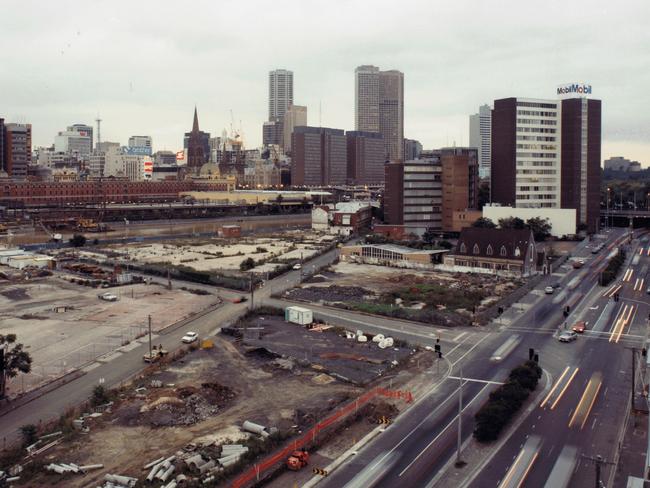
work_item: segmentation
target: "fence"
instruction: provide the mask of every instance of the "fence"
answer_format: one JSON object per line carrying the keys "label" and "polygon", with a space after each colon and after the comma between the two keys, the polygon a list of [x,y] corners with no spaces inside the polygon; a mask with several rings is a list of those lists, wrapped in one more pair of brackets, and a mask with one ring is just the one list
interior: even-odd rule
{"label": "fence", "polygon": [[321,421],[304,434],[299,438],[292,441],[288,444],[280,451],[267,457],[236,478],[232,484],[232,488],[242,488],[252,481],[259,481],[262,474],[278,464],[284,462],[292,452],[314,442],[319,433],[340,421],[346,418],[352,413],[356,413],[358,409],[377,396],[384,396],[390,398],[402,399],[408,402],[412,402],[413,398],[410,392],[404,391],[390,390],[377,387],[367,392],[344,406],[325,419]]}

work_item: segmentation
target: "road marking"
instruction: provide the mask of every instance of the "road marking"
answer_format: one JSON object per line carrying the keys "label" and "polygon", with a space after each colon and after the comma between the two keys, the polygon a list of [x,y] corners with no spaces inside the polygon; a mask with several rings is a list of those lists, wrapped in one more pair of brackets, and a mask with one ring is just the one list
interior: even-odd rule
{"label": "road marking", "polygon": [[568,426],[570,429],[574,425],[579,415],[584,415],[581,422],[580,429],[584,427],[586,421],[592,409],[602,384],[602,376],[598,371],[592,375],[570,420]]}
{"label": "road marking", "polygon": [[[429,447],[439,439],[451,425],[455,423],[458,418],[458,413],[440,432],[426,447],[422,449],[418,455],[399,473],[398,477],[400,477],[422,456],[429,448]],[[471,401],[464,406],[462,411],[465,411],[483,392],[489,385],[486,384]]]}
{"label": "road marking", "polygon": [[564,377],[566,375],[570,368],[571,367],[567,366],[552,388],[547,395],[540,404],[540,408],[542,408],[546,403],[555,391]]}
{"label": "road marking", "polygon": [[468,334],[467,330],[466,332],[463,332],[454,338],[453,339],[454,342],[456,342],[462,337]]}
{"label": "road marking", "polygon": [[579,370],[580,369],[576,367],[576,368],[573,373],[569,378],[567,382],[556,399],[551,406],[551,410],[553,410],[556,406],[568,388],[571,382],[572,382],[576,375]]}

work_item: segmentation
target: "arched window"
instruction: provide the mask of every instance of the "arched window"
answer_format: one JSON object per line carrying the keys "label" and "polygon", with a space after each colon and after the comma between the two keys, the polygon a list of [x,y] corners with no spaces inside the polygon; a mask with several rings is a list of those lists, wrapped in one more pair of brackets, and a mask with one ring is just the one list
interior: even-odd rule
{"label": "arched window", "polygon": [[488,245],[486,251],[486,255],[490,256],[493,255],[493,249],[491,245]]}
{"label": "arched window", "polygon": [[460,253],[462,254],[466,253],[467,250],[465,244],[463,243],[461,243],[460,248]]}
{"label": "arched window", "polygon": [[519,257],[521,254],[520,248],[518,246],[515,248],[514,255],[515,257]]}
{"label": "arched window", "polygon": [[480,250],[478,245],[476,243],[473,247],[473,254],[477,254],[476,255],[480,253]]}
{"label": "arched window", "polygon": [[505,247],[505,246],[502,245],[500,251],[500,255],[504,257],[507,256],[507,251]]}

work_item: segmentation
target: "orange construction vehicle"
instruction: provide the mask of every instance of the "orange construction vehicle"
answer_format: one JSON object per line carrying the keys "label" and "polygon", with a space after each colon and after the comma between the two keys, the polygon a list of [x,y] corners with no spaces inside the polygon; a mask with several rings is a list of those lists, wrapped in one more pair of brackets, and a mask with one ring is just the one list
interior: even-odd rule
{"label": "orange construction vehicle", "polygon": [[298,471],[307,465],[309,460],[309,453],[305,450],[297,450],[292,453],[288,458],[286,462],[287,468],[294,471]]}

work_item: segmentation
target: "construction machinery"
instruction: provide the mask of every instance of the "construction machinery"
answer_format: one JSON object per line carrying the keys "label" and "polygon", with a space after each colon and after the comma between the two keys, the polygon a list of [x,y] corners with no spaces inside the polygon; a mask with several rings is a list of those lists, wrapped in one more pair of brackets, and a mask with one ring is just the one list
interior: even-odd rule
{"label": "construction machinery", "polygon": [[157,346],[159,347],[153,346],[150,353],[145,353],[143,356],[143,360],[146,362],[151,363],[155,362],[159,360],[168,354],[167,350],[163,349],[162,345]]}
{"label": "construction machinery", "polygon": [[304,467],[308,465],[309,457],[309,453],[304,449],[302,450],[296,450],[287,458],[286,465],[288,469],[294,471],[298,471]]}

